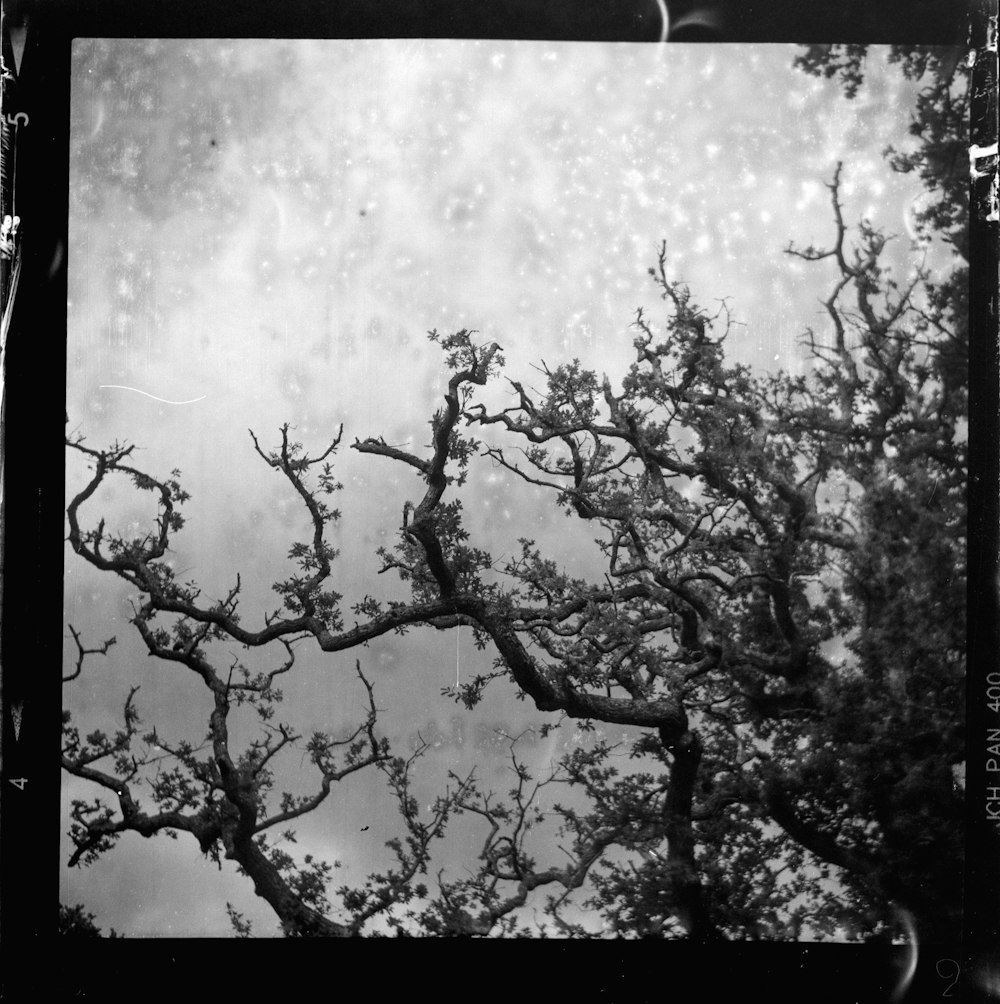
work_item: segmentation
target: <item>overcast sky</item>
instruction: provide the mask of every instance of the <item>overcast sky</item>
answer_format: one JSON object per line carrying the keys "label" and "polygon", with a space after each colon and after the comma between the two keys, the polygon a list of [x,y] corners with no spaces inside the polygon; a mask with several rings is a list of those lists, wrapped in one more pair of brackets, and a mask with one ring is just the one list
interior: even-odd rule
{"label": "overcast sky", "polygon": [[[74,45],[69,286],[68,424],[96,448],[124,438],[141,446],[135,462],[156,476],[181,468],[189,523],[174,544],[176,568],[216,597],[242,573],[245,622],[258,626],[275,580],[288,574],[287,549],[307,528],[289,486],[254,455],[248,427],[269,447],[287,420],[310,450],[320,452],[344,422],[344,444],[373,434],[421,450],[448,375],[426,332],[471,327],[505,347],[510,377],[533,383],[532,362],[579,359],[617,381],[629,363],[636,307],[658,320],[658,299],[646,272],[665,238],[672,267],[710,310],[726,297],[737,321],[729,352],[759,367],[803,368],[795,340],[807,325],[820,325],[829,273],[781,254],[788,241],[824,243],[832,233],[827,182],[842,158],[847,220],[864,215],[901,239],[893,246],[901,270],[912,264],[906,217],[917,189],[880,159],[885,145],[904,143],[912,92],[872,49],[866,88],[850,103],[831,85],[792,70],[793,46],[669,46],[419,40],[209,41],[78,40]],[[356,655],[371,673],[386,711],[381,724],[401,753],[420,734],[438,746],[418,770],[420,796],[429,802],[446,770],[478,767],[483,782],[507,790],[506,759],[491,730],[519,731],[544,719],[500,684],[474,714],[448,703],[439,690],[490,666],[467,638],[416,633],[327,658],[303,645],[283,714],[303,730],[344,728],[358,717],[363,701],[351,675]],[[186,840],[127,838],[97,866],[63,875],[63,902],[84,902],[102,925],[129,935],[230,935],[225,900],[255,920],[257,934],[274,934],[274,916],[227,864],[220,873]],[[129,591],[67,553],[66,617],[92,644],[115,633],[119,644],[67,689],[67,703],[84,728],[115,729],[129,684],[141,683],[137,706],[147,728],[200,742],[210,708],[205,692],[174,667],[151,665],[127,621]],[[343,483],[335,586],[351,604],[365,595],[404,595],[378,571],[375,547],[394,544],[404,502],[421,494],[412,470],[341,448],[336,468]],[[590,535],[481,460],[470,478],[472,540],[500,558],[527,535],[550,547],[557,560],[586,569]],[[386,861],[383,842],[398,831],[375,773],[359,778],[299,828],[301,849],[343,861],[335,883],[356,882]],[[153,511],[124,482],[106,486],[83,512],[121,527],[146,525]],[[571,726],[543,743],[527,738],[521,751],[532,767],[542,769],[574,736]],[[458,828],[448,854],[474,854],[474,833]],[[86,482],[84,466],[72,455],[66,470],[71,494]],[[313,783],[294,755],[288,783]],[[87,787],[67,780],[67,800]]]}

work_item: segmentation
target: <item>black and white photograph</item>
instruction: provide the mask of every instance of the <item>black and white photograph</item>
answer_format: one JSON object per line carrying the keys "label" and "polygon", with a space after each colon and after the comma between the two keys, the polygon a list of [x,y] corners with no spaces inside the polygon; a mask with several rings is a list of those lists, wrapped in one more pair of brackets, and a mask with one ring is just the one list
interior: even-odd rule
{"label": "black and white photograph", "polygon": [[[662,42],[481,37],[74,37],[69,48],[65,347],[61,607],[45,615],[61,647],[58,934],[103,939],[455,938],[909,946],[897,991],[913,975],[917,946],[961,942],[965,909],[970,405],[970,114],[975,53],[962,44],[727,42],[710,3],[671,28],[667,5],[654,4]],[[5,285],[31,230],[4,201]],[[939,991],[960,977],[961,961],[935,958]],[[5,148],[28,129],[5,116]]]}

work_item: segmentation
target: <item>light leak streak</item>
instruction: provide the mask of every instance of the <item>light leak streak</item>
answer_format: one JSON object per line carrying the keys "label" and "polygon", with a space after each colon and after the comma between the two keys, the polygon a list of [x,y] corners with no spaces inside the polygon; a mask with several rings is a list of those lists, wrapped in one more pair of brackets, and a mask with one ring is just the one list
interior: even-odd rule
{"label": "light leak streak", "polygon": [[137,388],[121,385],[99,385],[99,389],[120,389],[132,391],[169,405],[178,405],[193,404],[205,399],[207,395],[203,395],[193,399],[182,401],[172,401],[144,391]]}

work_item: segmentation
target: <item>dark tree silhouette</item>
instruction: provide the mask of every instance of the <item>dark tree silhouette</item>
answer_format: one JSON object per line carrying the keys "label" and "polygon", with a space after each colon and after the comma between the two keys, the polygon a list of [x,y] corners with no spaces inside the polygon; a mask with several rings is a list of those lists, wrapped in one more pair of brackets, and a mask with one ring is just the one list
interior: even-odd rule
{"label": "dark tree silhouette", "polygon": [[[241,581],[215,602],[177,579],[164,557],[187,498],[177,477],[159,480],[132,466],[130,445],[95,451],[75,437],[67,445],[89,457],[93,477],[68,505],[70,545],[83,559],[126,580],[140,594],[131,621],[153,657],[185,667],[203,683],[210,706],[206,749],[141,732],[134,688],[125,699],[121,731],[82,738],[67,717],[64,769],[101,787],[109,799],[73,803],[73,865],[92,861],[126,831],[191,833],[204,853],[236,861],[291,935],[372,934],[375,918],[406,933],[483,935],[529,933],[521,907],[544,902],[549,931],[572,937],[593,933],[564,910],[573,895],[615,934],[698,938],[889,937],[914,925],[924,939],[947,940],[960,923],[964,674],[966,419],[965,225],[947,149],[959,125],[958,64],[934,53],[901,57],[907,74],[931,78],[916,152],[891,153],[897,169],[917,170],[934,197],[922,219],[924,234],[955,247],[954,268],[897,278],[884,263],[887,238],[865,221],[850,227],[841,204],[841,166],[829,181],[832,227],[825,247],[788,245],[788,255],[830,271],[822,330],[805,329],[808,373],[757,373],[725,359],[730,309],[705,310],[685,284],[668,274],[665,245],[650,272],[664,309],[659,321],[637,312],[632,363],[619,386],[575,361],[543,369],[540,391],[513,380],[510,406],[491,411],[475,396],[504,366],[501,349],[466,330],[430,338],[444,350],[451,377],[425,453],[413,453],[377,438],[355,439],[351,448],[414,469],[423,494],[404,505],[398,544],[378,553],[409,587],[409,599],[354,601],[350,628],[332,581],[336,552],[326,541],[341,433],[315,458],[283,428],[278,449],[252,448],[291,484],[309,517],[310,536],[290,549],[298,571],[274,587],[281,605],[251,628],[240,617]],[[442,631],[466,625],[495,656],[493,669],[449,693],[472,708],[494,681],[508,681],[542,713],[638,729],[627,757],[603,740],[567,754],[552,774],[536,781],[510,748],[517,781],[505,800],[481,789],[474,776],[456,777],[423,819],[409,788],[414,759],[395,759],[379,734],[373,688],[356,662],[371,711],[348,737],[315,734],[305,744],[318,779],[310,794],[273,796],[273,761],[301,740],[275,719],[279,676],[292,671],[301,643],[336,653],[420,624]],[[397,800],[403,837],[391,840],[399,866],[328,899],[329,865],[309,858],[300,863],[267,837],[330,797],[338,780],[360,770],[381,770]],[[571,577],[529,538],[501,565],[470,539],[462,521],[465,473],[477,455],[543,490],[594,538],[594,578]],[[111,476],[124,476],[159,499],[159,517],[150,534],[131,538],[81,524],[81,508]],[[432,843],[457,813],[484,829],[481,852],[462,878],[440,869],[433,890],[421,877],[432,863]],[[548,824],[539,809],[546,788],[559,784],[568,796],[554,807],[562,843],[557,864],[539,863],[528,830]],[[860,53],[804,56],[807,69],[843,75],[849,93],[860,86]],[[260,674],[218,656],[223,642],[279,651],[276,668]],[[237,753],[227,723],[240,706],[258,715],[262,735]],[[149,782],[154,809],[143,808],[136,789]],[[90,650],[75,631],[79,673]],[[229,908],[237,933],[249,933],[241,915]],[[163,757],[174,764],[150,777],[150,766]]]}
{"label": "dark tree silhouette", "polygon": [[[82,905],[78,904],[72,907],[59,905],[58,934],[63,936],[96,938],[104,936],[101,930],[95,923],[95,915],[85,911]],[[112,928],[108,937],[113,938],[120,937]]]}

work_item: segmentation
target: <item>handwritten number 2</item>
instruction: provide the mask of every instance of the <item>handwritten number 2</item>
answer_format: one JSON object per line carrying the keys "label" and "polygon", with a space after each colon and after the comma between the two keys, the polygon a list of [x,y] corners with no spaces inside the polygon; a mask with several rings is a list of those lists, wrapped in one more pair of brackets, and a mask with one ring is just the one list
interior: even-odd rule
{"label": "handwritten number 2", "polygon": [[[949,997],[954,996],[952,992],[958,981],[960,973],[960,967],[956,960],[950,959],[940,959],[936,964],[936,971],[939,977],[946,979],[954,975],[954,980],[948,985],[942,993],[941,997]],[[952,970],[945,964],[949,963],[955,968]],[[943,972],[942,966],[946,967]]]}

